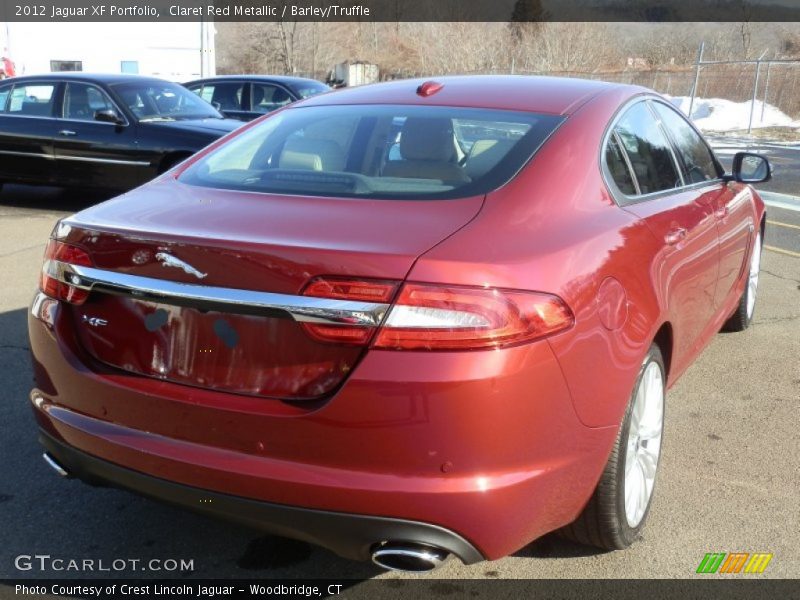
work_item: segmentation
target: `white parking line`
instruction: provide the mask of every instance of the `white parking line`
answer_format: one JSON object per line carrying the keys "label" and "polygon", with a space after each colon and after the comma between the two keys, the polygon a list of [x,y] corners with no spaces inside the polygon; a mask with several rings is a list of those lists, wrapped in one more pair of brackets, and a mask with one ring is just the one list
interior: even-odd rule
{"label": "white parking line", "polygon": [[767,220],[767,224],[772,225],[788,228],[800,230],[800,225],[791,224],[787,223],[779,222],[780,221]]}
{"label": "white parking line", "polygon": [[761,191],[760,194],[766,205],[793,211],[800,212],[800,197],[774,192]]}
{"label": "white parking line", "polygon": [[767,245],[763,245],[764,249],[774,252],[794,257],[800,258],[800,253],[799,253],[781,248],[771,246]]}

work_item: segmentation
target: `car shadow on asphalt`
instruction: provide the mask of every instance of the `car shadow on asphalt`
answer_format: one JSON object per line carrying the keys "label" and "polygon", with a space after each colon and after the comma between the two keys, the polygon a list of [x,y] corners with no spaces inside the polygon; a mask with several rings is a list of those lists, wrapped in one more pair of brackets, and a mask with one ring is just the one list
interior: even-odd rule
{"label": "car shadow on asphalt", "polygon": [[536,558],[540,559],[555,558],[573,558],[594,556],[607,553],[607,551],[599,548],[581,544],[565,539],[554,533],[551,533],[540,538],[511,555],[518,558]]}

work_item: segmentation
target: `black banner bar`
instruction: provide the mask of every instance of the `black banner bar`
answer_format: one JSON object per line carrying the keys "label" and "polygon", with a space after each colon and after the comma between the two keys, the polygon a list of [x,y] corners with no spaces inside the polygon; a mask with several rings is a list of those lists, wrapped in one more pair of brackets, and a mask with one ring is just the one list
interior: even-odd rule
{"label": "black banner bar", "polygon": [[0,599],[45,598],[70,598],[114,600],[142,600],[146,599],[177,600],[183,599],[212,600],[239,598],[348,598],[380,599],[391,598],[417,600],[430,597],[503,600],[523,598],[557,600],[577,600],[611,598],[618,600],[639,600],[653,598],[668,600],[711,600],[722,597],[728,600],[800,599],[800,585],[797,580],[756,579],[751,575],[723,579],[716,575],[701,575],[694,579],[678,580],[569,580],[472,580],[419,578],[409,579],[330,580],[326,579],[290,580],[88,580],[0,580]]}
{"label": "black banner bar", "polygon": [[82,0],[3,0],[0,21],[55,22],[83,21],[88,22],[195,21],[202,19],[218,21],[322,21],[406,22],[607,21],[648,22],[787,22],[800,21],[800,2],[793,0],[450,0],[210,0],[148,0],[134,1]]}

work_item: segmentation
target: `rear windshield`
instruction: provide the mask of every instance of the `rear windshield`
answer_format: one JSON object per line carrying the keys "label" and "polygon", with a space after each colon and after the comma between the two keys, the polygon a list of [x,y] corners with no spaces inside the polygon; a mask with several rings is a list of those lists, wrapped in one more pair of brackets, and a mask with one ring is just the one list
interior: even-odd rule
{"label": "rear windshield", "polygon": [[483,194],[504,184],[525,164],[563,119],[557,116],[495,110],[436,107],[370,105],[298,107],[284,110],[233,139],[202,159],[181,175],[180,180],[189,184],[215,188],[302,195],[413,199],[455,198]]}
{"label": "rear windshield", "polygon": [[291,86],[294,92],[302,99],[310,97],[324,92],[331,91],[330,87],[324,84],[317,82],[307,82],[309,83],[293,84]]}

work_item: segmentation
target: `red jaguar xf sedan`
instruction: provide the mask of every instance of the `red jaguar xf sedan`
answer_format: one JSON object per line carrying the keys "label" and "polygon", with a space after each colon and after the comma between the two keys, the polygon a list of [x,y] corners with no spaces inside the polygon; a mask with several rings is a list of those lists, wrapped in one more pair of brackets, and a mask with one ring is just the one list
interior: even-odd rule
{"label": "red jaguar xf sedan", "polygon": [[744,330],[753,318],[765,217],[764,203],[748,184],[770,179],[770,165],[761,156],[741,153],[727,175],[701,135],[667,100],[643,88],[571,79],[489,76],[394,82],[339,91],[302,101],[243,127],[149,184],[59,222],[50,239],[29,322],[36,382],[30,397],[49,465],[63,475],[114,486],[323,546],[347,558],[370,559],[389,569],[430,570],[452,554],[466,563],[501,557],[554,530],[605,549],[624,549],[637,539],[651,506],[664,428],[665,393],[721,328]]}

